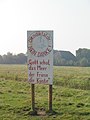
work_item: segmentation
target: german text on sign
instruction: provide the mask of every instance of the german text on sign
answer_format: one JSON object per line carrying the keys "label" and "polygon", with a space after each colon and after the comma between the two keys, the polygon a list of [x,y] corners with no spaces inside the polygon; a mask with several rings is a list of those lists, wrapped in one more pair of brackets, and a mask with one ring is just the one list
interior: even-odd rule
{"label": "german text on sign", "polygon": [[28,77],[29,81],[33,84],[51,84],[53,83],[52,78],[53,80],[53,31],[27,31],[27,48],[28,58],[27,63],[28,61]]}

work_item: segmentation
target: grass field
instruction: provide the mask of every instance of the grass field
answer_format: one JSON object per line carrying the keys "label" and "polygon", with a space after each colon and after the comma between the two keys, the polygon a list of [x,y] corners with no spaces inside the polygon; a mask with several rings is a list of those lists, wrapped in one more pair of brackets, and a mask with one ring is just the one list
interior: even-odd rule
{"label": "grass field", "polygon": [[29,82],[28,84],[27,77],[27,66],[25,65],[0,65],[0,120],[90,120],[90,68],[88,67],[54,67],[54,71],[53,96],[53,109],[56,113],[53,115],[48,114],[44,113],[44,112],[48,110],[48,85],[35,85],[35,107],[39,114],[36,116],[32,116],[30,115],[31,105],[31,86]]}

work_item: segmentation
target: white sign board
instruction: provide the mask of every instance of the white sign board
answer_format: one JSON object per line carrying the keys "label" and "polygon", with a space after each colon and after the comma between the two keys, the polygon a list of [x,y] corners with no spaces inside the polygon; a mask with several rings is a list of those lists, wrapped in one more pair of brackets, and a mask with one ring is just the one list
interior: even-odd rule
{"label": "white sign board", "polygon": [[28,60],[27,58],[28,66],[28,77],[29,81],[33,84],[52,84],[53,82],[52,83],[53,77],[53,31],[27,31],[27,46]]}

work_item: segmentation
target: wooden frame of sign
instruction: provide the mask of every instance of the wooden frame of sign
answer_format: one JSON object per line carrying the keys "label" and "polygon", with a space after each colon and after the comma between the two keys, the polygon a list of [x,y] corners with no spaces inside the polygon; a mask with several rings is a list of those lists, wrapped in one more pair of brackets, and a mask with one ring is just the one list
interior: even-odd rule
{"label": "wooden frame of sign", "polygon": [[49,31],[51,30],[47,31],[27,31],[27,50],[28,60],[27,58],[28,66],[28,79],[31,84],[32,106],[32,110],[35,111],[35,90],[34,92],[35,87],[34,84],[44,84],[49,85],[49,111],[52,111],[52,92],[53,76],[53,31]]}

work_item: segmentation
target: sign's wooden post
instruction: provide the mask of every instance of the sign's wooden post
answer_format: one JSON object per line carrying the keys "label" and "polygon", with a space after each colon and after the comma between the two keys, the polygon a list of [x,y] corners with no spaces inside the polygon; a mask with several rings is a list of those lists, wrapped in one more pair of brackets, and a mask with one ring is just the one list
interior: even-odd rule
{"label": "sign's wooden post", "polygon": [[49,85],[49,112],[52,112],[52,85]]}
{"label": "sign's wooden post", "polygon": [[35,111],[35,91],[34,84],[31,84],[31,97],[32,107],[32,111]]}

